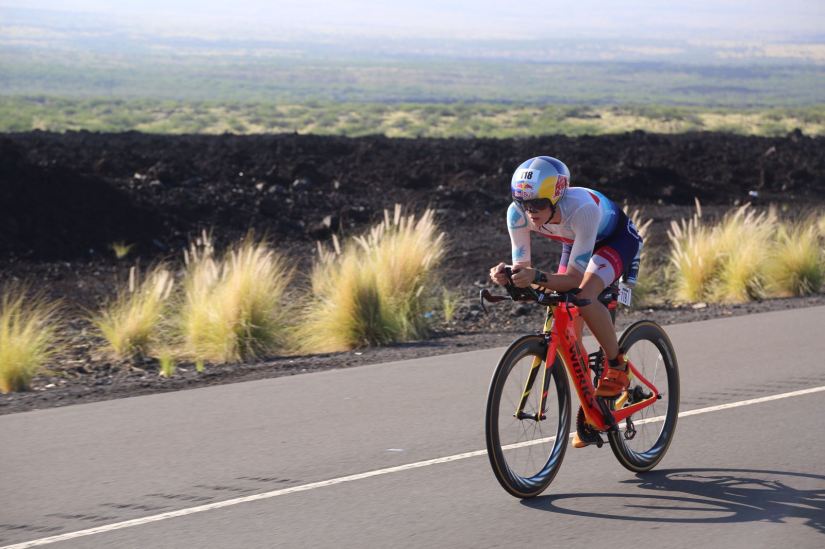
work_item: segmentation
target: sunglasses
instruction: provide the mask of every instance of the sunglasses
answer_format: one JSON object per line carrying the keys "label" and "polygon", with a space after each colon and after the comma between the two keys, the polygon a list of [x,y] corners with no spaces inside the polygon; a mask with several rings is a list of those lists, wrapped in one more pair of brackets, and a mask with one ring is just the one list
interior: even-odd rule
{"label": "sunglasses", "polygon": [[541,198],[539,199],[527,200],[519,201],[519,203],[524,210],[530,213],[537,213],[552,207],[552,203],[549,199],[545,198]]}

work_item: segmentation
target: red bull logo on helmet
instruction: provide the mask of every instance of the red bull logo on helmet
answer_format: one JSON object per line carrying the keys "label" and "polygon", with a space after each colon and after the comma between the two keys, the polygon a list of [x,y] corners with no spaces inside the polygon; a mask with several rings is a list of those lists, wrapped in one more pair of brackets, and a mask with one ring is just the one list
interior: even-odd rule
{"label": "red bull logo on helmet", "polygon": [[519,169],[515,172],[511,181],[511,188],[513,197],[517,199],[528,200],[533,199],[537,197],[541,179],[539,170],[529,169]]}
{"label": "red bull logo on helmet", "polygon": [[558,175],[558,178],[556,182],[553,200],[554,203],[560,198],[569,185],[569,181],[567,176],[562,175]]}
{"label": "red bull logo on helmet", "polygon": [[512,186],[512,193],[515,198],[528,199],[532,198],[535,194],[535,190],[533,186],[529,183],[521,181],[522,182],[514,182]]}

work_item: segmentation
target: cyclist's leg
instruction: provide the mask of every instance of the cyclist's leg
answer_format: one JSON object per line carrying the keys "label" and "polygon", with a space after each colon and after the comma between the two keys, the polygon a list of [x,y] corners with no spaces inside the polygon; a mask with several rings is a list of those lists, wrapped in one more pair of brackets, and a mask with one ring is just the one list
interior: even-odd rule
{"label": "cyclist's leg", "polygon": [[[596,299],[606,285],[594,272],[586,272],[580,286],[581,290],[579,296],[591,300],[589,305],[579,307],[580,316],[578,320],[584,320],[608,356],[615,357],[618,352],[618,344],[609,310],[600,302]],[[601,439],[598,434],[586,425],[583,419],[583,412],[580,410],[576,425],[577,431],[572,444],[576,448],[582,448],[594,443],[601,445]],[[577,336],[581,338],[581,322],[577,326]],[[610,356],[610,352],[617,353]]]}
{"label": "cyclist's leg", "polygon": [[606,364],[602,371],[595,395],[599,397],[612,398],[618,397],[629,385],[626,362],[619,347],[611,316],[607,307],[596,299],[601,290],[605,287],[621,274],[621,268],[613,268],[603,263],[604,255],[594,255],[591,260],[604,267],[600,272],[592,272],[589,267],[582,282],[583,292],[587,299],[591,300],[590,304],[579,308],[591,331],[598,341],[604,351]]}
{"label": "cyclist's leg", "polygon": [[[625,217],[618,230],[612,235],[598,244],[594,254],[591,258],[586,273],[600,279],[605,287],[621,276],[625,267],[631,264],[639,250],[641,240],[633,227],[632,222]],[[604,350],[607,360],[607,366],[604,370],[596,392],[597,396],[611,398],[619,395],[630,383],[626,371],[626,360],[621,354],[608,309],[600,304],[598,309],[592,305],[582,308],[583,314],[589,314],[595,318],[594,325],[588,324]],[[598,313],[583,310],[590,308],[600,311]]]}
{"label": "cyclist's leg", "polygon": [[579,308],[580,314],[604,351],[607,358],[612,359],[619,355],[618,343],[613,323],[608,309],[601,302],[597,301],[598,295],[603,291],[607,284],[597,272],[592,272],[588,267],[588,272],[585,273],[580,287],[579,297],[590,300],[590,304]]}
{"label": "cyclist's leg", "polygon": [[593,255],[590,260],[581,284],[581,296],[591,300],[591,305],[581,308],[581,313],[594,335],[604,349],[606,356],[609,360],[615,359],[619,353],[619,349],[614,327],[608,309],[600,303],[596,302],[596,298],[603,289],[619,278],[627,267],[636,259],[641,247],[642,241],[631,220],[622,214],[616,229],[612,235],[597,243]]}
{"label": "cyclist's leg", "polygon": [[[557,274],[566,274],[572,247],[570,244],[564,243],[562,246],[562,250],[558,268],[557,270]],[[581,339],[584,320],[581,316],[576,319],[574,328],[578,339]]]}

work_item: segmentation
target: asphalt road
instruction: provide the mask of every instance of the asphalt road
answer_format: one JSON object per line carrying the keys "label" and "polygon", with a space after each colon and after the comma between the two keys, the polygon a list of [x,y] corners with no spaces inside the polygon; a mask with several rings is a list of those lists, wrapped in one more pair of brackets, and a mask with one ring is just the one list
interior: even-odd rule
{"label": "asphalt road", "polygon": [[[51,545],[55,547],[500,547],[594,543],[649,544],[659,547],[825,547],[825,390],[825,342],[825,308],[820,307],[668,326],[679,359],[682,391],[681,411],[702,411],[680,419],[673,445],[655,471],[636,476],[620,466],[608,448],[569,449],[559,475],[544,495],[524,503],[506,494],[494,479],[484,451],[483,418],[487,385],[502,348],[0,416],[0,548]],[[717,406],[799,391],[811,392],[722,409]]]}

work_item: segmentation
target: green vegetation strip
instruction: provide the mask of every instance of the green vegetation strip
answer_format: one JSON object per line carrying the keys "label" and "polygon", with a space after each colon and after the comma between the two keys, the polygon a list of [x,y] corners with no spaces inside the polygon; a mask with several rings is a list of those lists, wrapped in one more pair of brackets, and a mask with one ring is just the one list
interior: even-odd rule
{"label": "green vegetation strip", "polygon": [[791,108],[765,108],[743,109],[677,106],[602,106],[481,103],[341,103],[312,101],[300,104],[197,102],[153,99],[73,99],[49,97],[0,96],[0,132],[55,131],[84,130],[106,132],[138,131],[161,134],[240,134],[291,133],[350,136],[381,134],[391,137],[425,137],[438,138],[461,137],[510,138],[555,134],[572,136],[610,134],[638,130],[659,133],[678,133],[698,131],[720,131],[743,135],[782,136],[797,129],[810,136],[825,135],[825,105]]}

